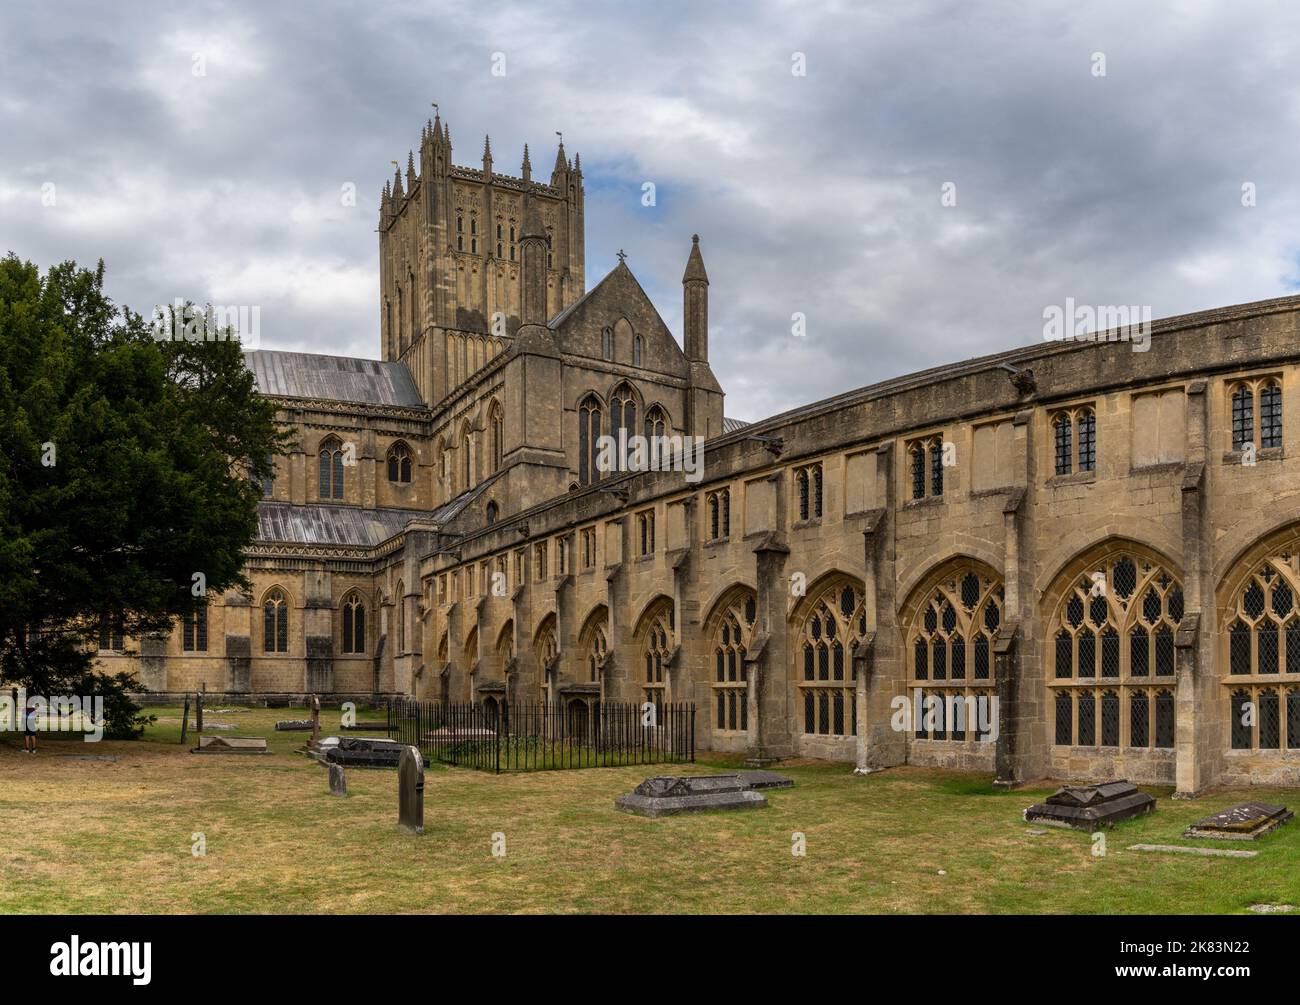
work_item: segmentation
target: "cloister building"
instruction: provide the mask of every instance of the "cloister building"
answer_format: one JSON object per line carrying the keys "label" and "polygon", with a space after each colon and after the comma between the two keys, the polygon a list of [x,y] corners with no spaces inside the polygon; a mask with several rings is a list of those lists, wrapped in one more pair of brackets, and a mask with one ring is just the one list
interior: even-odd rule
{"label": "cloister building", "polygon": [[[381,360],[258,350],[246,360],[297,441],[268,484],[246,570],[253,589],[211,597],[166,638],[101,638],[100,666],[131,669],[151,693],[206,690],[257,702],[318,693],[328,699],[397,695],[465,702],[694,702],[699,746],[744,753],[755,762],[798,756],[843,760],[867,771],[905,763],[970,768],[1005,786],[1047,777],[1175,785],[1185,795],[1222,783],[1300,784],[1300,317],[1300,296],[1157,320],[1144,347],[1113,332],[1077,341],[1047,341],[886,381],[746,425],[723,417],[723,394],[709,363],[708,279],[698,237],[685,247],[683,331],[675,338],[623,260],[588,291],[584,275],[582,166],[559,148],[549,180],[534,179],[526,148],[519,177],[496,173],[487,143],[480,170],[454,166],[449,127],[427,123],[417,152],[383,190],[379,216]],[[598,437],[622,432],[704,441],[700,479],[675,471],[602,470]],[[921,697],[996,698],[995,729],[951,718],[955,703],[899,720]]]}

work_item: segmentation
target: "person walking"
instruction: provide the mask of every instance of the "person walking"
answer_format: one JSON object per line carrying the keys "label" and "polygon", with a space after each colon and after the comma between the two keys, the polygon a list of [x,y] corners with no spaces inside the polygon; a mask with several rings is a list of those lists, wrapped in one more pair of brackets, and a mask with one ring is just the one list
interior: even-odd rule
{"label": "person walking", "polygon": [[29,703],[26,707],[23,718],[24,732],[24,752],[36,754],[36,737],[37,715],[35,706]]}

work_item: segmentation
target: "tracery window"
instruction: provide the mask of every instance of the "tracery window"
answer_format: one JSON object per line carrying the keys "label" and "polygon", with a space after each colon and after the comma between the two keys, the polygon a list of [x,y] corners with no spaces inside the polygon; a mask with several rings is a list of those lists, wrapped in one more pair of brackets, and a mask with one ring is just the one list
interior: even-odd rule
{"label": "tracery window", "polygon": [[329,437],[321,443],[318,456],[318,477],[319,497],[323,500],[344,498],[344,453],[342,444],[336,437]]}
{"label": "tracery window", "polygon": [[911,479],[911,499],[943,496],[944,486],[943,443],[942,433],[909,442],[907,449]]}
{"label": "tracery window", "polygon": [[1083,472],[1096,470],[1096,421],[1095,410],[1089,405],[1054,412],[1051,418],[1054,442],[1055,475],[1067,475],[1076,471]]}
{"label": "tracery window", "polygon": [[390,482],[407,484],[411,482],[412,476],[412,461],[409,448],[403,443],[398,443],[393,445],[387,453],[387,477]]}
{"label": "tracery window", "polygon": [[342,608],[342,652],[346,654],[360,654],[365,652],[366,628],[366,615],[364,602],[359,594],[353,592],[345,598]]}
{"label": "tracery window", "polygon": [[1227,674],[1225,685],[1231,689],[1229,713],[1233,749],[1300,750],[1300,554],[1287,547],[1264,559],[1239,588],[1228,609],[1228,627],[1225,633]]}
{"label": "tracery window", "polygon": [[1173,681],[1175,674],[1175,634],[1184,612],[1184,597],[1178,580],[1158,563],[1137,555],[1122,552],[1086,569],[1066,592],[1049,626],[1054,661],[1049,683],[1054,692],[1054,742],[1059,745],[1125,747],[1172,747],[1174,742]]}
{"label": "tracery window", "polygon": [[282,591],[277,588],[271,590],[266,596],[263,603],[263,633],[264,641],[263,650],[267,653],[288,653],[288,611],[286,598]]}
{"label": "tracery window", "polygon": [[993,643],[1001,623],[1004,593],[1001,581],[968,563],[961,563],[930,589],[909,625],[907,651],[913,688],[914,732],[915,738],[961,742],[988,739],[993,733],[982,728],[992,724],[993,666]]}
{"label": "tracery window", "polygon": [[647,410],[644,425],[644,430],[647,440],[653,440],[666,436],[668,431],[666,415],[660,406],[656,405]]}
{"label": "tracery window", "polygon": [[823,478],[821,462],[796,469],[795,475],[799,520],[820,519],[823,513]]}
{"label": "tracery window", "polygon": [[1231,408],[1231,446],[1233,451],[1244,450],[1248,444],[1254,444],[1260,449],[1278,448],[1282,446],[1282,408],[1281,385],[1277,378],[1268,377],[1259,379],[1234,382],[1229,389]]}
{"label": "tracery window", "polygon": [[628,384],[624,383],[617,386],[610,396],[611,424],[610,433],[618,445],[617,450],[616,470],[621,471],[628,470],[628,457],[631,439],[637,433],[636,416],[637,409],[635,393]]}
{"label": "tracery window", "polygon": [[672,607],[668,606],[655,615],[645,636],[643,656],[643,667],[644,671],[643,688],[645,700],[656,707],[656,722],[662,723],[665,698],[665,669],[674,647],[674,621]]}
{"label": "tracery window", "polygon": [[551,686],[554,681],[554,666],[558,652],[558,643],[553,620],[551,618],[538,635],[535,650],[540,669],[539,678],[540,699],[544,702],[549,700]]}
{"label": "tracery window", "polygon": [[579,418],[578,443],[579,455],[579,485],[589,485],[598,480],[598,447],[602,422],[602,411],[599,399],[594,395],[587,395],[580,404],[578,412]]}
{"label": "tracery window", "polygon": [[755,595],[746,591],[727,606],[718,620],[712,637],[714,666],[712,685],[714,696],[714,729],[723,732],[745,732],[748,728],[748,675],[745,659],[757,611]]}
{"label": "tracery window", "polygon": [[855,695],[856,669],[853,662],[853,653],[867,630],[863,593],[855,583],[839,580],[825,587],[811,604],[800,628],[796,650],[800,661],[797,675],[801,701],[800,720],[804,734],[844,736],[855,735],[858,727]]}
{"label": "tracery window", "polygon": [[589,682],[599,682],[602,665],[608,653],[606,636],[603,628],[598,625],[591,630],[586,648],[586,657]]}
{"label": "tracery window", "polygon": [[725,488],[706,494],[706,503],[709,525],[709,540],[722,540],[730,537],[730,490]]}

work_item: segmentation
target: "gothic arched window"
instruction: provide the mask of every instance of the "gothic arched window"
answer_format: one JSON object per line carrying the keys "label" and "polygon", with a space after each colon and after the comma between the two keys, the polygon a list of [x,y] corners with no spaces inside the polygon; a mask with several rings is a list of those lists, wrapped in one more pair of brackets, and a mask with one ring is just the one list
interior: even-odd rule
{"label": "gothic arched window", "polygon": [[208,622],[208,607],[206,601],[202,599],[198,599],[193,606],[183,615],[182,624],[182,650],[188,652],[202,652],[207,650]]}
{"label": "gothic arched window", "polygon": [[653,617],[645,636],[643,650],[643,688],[646,701],[656,706],[657,722],[662,723],[665,698],[665,669],[674,647],[674,620],[671,606],[667,606]]}
{"label": "gothic arched window", "polygon": [[610,433],[619,445],[618,450],[617,471],[628,470],[628,453],[624,451],[624,445],[629,444],[636,431],[636,414],[637,408],[635,394],[629,384],[623,383],[615,388],[610,397],[611,419]]}
{"label": "gothic arched window", "polygon": [[579,484],[584,485],[592,484],[599,479],[597,462],[598,456],[598,442],[601,434],[602,410],[599,399],[589,394],[580,404],[578,409],[579,421],[578,439],[579,455]]}
{"label": "gothic arched window", "polygon": [[550,687],[554,680],[555,663],[558,655],[558,644],[555,628],[555,623],[552,616],[538,634],[535,646],[535,654],[540,667],[539,680],[540,699],[546,703],[551,696]]}
{"label": "gothic arched window", "polygon": [[912,703],[923,717],[913,724],[916,738],[959,742],[989,738],[979,730],[984,723],[992,723],[993,642],[1002,621],[1003,589],[1001,581],[968,562],[960,563],[928,590],[910,623],[907,650],[911,678],[921,700]]}
{"label": "gothic arched window", "polygon": [[320,446],[318,457],[318,483],[320,500],[344,499],[344,453],[342,444],[336,437],[328,437]]}
{"label": "gothic arched window", "polygon": [[642,366],[643,344],[642,336],[636,335],[633,341],[633,365],[637,367]]}
{"label": "gothic arched window", "polygon": [[712,686],[715,707],[714,730],[726,732],[742,732],[748,730],[748,678],[745,658],[757,612],[755,594],[745,591],[740,593],[725,607],[712,632],[713,664]]}
{"label": "gothic arched window", "polygon": [[354,592],[345,599],[342,608],[342,652],[346,654],[360,654],[365,652],[366,629],[365,624],[365,607],[360,595]]}
{"label": "gothic arched window", "polygon": [[[1172,716],[1164,730],[1162,696],[1168,689],[1152,686],[1163,678],[1171,686],[1175,673],[1175,634],[1183,615],[1184,597],[1178,580],[1157,562],[1133,553],[1118,553],[1086,568],[1066,591],[1049,626],[1054,664],[1049,680],[1058,710],[1070,704],[1077,728],[1072,740],[1058,719],[1057,745],[1093,746],[1172,747]],[[1100,709],[1100,737],[1096,725]]]}
{"label": "gothic arched window", "polygon": [[[1255,713],[1246,724],[1231,722],[1234,749],[1300,749],[1300,556],[1289,545],[1266,558],[1239,587],[1228,609],[1229,626],[1226,634],[1226,660],[1228,675],[1224,682],[1233,688],[1234,703],[1239,695]],[[1278,687],[1292,682],[1296,685],[1287,690]],[[1286,715],[1281,713],[1285,695]]]}
{"label": "gothic arched window", "polygon": [[1275,377],[1255,380],[1241,381],[1230,387],[1232,450],[1242,450],[1253,443],[1259,450],[1282,447],[1282,401],[1280,384]]}
{"label": "gothic arched window", "polygon": [[494,473],[500,470],[503,458],[504,434],[504,411],[499,402],[493,401],[489,411],[490,455],[489,453],[490,473]]}
{"label": "gothic arched window", "polygon": [[653,440],[664,437],[668,434],[667,416],[660,405],[655,405],[646,410],[644,429],[647,440]]}
{"label": "gothic arched window", "polygon": [[393,445],[390,449],[387,456],[387,477],[390,482],[399,483],[410,483],[412,478],[412,461],[409,449],[405,444],[400,442]]}
{"label": "gothic arched window", "polygon": [[797,675],[802,704],[801,722],[804,734],[847,736],[857,733],[857,713],[854,695],[856,671],[852,658],[854,650],[866,632],[866,617],[862,590],[856,583],[840,579],[823,588],[807,608],[795,648],[799,661]]}
{"label": "gothic arched window", "polygon": [[613,334],[611,328],[605,327],[602,331],[601,351],[603,360],[612,360],[613,356]]}
{"label": "gothic arched window", "polygon": [[272,590],[264,597],[263,608],[264,653],[288,653],[288,610],[286,598],[282,591],[277,588]]}

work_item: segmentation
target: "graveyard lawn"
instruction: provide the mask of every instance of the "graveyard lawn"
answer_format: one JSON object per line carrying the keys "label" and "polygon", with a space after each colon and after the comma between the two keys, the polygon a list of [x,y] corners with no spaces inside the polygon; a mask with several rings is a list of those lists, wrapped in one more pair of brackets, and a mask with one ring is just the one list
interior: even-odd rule
{"label": "graveyard lawn", "polygon": [[[646,766],[496,775],[434,764],[426,771],[424,836],[398,830],[396,771],[348,769],[346,798],[331,797],[326,768],[296,752],[310,734],[274,732],[275,720],[304,717],[301,709],[207,711],[204,725],[234,725],[213,735],[267,737],[269,756],[193,756],[179,744],[180,709],[162,709],[143,741],[88,743],[42,735],[38,756],[23,755],[19,737],[0,734],[0,868],[24,881],[0,885],[0,911],[45,913],[294,912],[900,912],[1027,913],[1242,912],[1254,904],[1300,904],[1300,823],[1289,824],[1255,842],[1194,841],[1180,836],[1189,823],[1241,801],[1300,803],[1294,790],[1217,791],[1194,801],[1173,801],[1168,790],[1146,789],[1158,798],[1157,811],[1106,831],[1107,855],[1095,857],[1089,833],[1026,826],[1020,812],[1051,793],[1051,785],[995,794],[984,777],[905,767],[861,779],[842,764],[799,762],[777,766],[797,782],[793,789],[764,790],[765,808],[650,819],[618,811],[613,802],[655,771]],[[1252,860],[1127,851],[1138,842],[1257,850]],[[709,758],[673,771],[689,775],[738,768],[739,761]],[[322,733],[338,733],[338,711],[322,712]],[[796,834],[805,835],[806,856],[791,854]],[[494,835],[504,835],[505,856],[493,856]]]}

